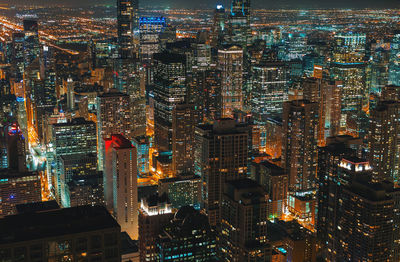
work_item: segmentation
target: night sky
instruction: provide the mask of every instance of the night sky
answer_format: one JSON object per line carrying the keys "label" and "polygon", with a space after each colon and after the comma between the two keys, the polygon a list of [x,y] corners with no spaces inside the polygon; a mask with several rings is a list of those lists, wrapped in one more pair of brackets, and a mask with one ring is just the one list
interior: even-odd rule
{"label": "night sky", "polygon": [[[257,8],[270,8],[285,7],[308,8],[363,8],[367,7],[382,8],[400,8],[400,0],[253,0],[253,6]],[[141,6],[150,6],[160,5],[172,7],[204,8],[212,6],[219,2],[226,5],[231,1],[227,0],[194,0],[190,1],[186,0],[141,0]],[[37,2],[43,4],[60,3],[74,5],[84,5],[82,4],[91,5],[101,3],[113,4],[117,1],[111,0],[29,0],[30,3]],[[0,0],[0,3],[26,3],[26,0]]]}

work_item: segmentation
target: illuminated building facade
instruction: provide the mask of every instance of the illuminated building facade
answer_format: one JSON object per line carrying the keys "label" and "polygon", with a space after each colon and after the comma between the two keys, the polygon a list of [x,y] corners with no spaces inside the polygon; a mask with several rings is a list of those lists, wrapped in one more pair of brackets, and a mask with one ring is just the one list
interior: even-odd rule
{"label": "illuminated building facade", "polygon": [[177,174],[189,172],[194,172],[194,139],[195,127],[197,123],[198,116],[197,115],[197,106],[190,104],[179,104],[174,107],[173,111],[172,122],[172,163],[173,173]]}
{"label": "illuminated building facade", "polygon": [[395,35],[394,35],[390,45],[390,54],[388,79],[389,84],[392,85],[400,86],[400,36],[400,32],[395,32]]}
{"label": "illuminated building facade", "polygon": [[318,105],[319,104],[306,100],[296,100],[292,101],[284,102],[283,123],[282,159],[282,164],[289,176],[289,190],[293,192],[300,191],[308,191],[316,188],[317,148]]}
{"label": "illuminated building facade", "polygon": [[138,202],[137,179],[137,151],[136,149],[127,138],[120,134],[116,134],[105,140],[105,159],[104,188],[106,205],[108,209],[113,210],[113,214],[121,227],[121,230],[127,232],[132,239],[138,239]]}
{"label": "illuminated building facade", "polygon": [[36,19],[30,18],[26,18],[28,19],[24,19],[23,23],[24,33],[24,62],[25,68],[29,66],[34,60],[39,58],[40,52],[40,46],[38,30],[38,22]]}
{"label": "illuminated building facade", "polygon": [[270,261],[271,253],[271,248],[266,239],[267,233],[268,193],[257,183],[249,179],[240,179],[235,181],[229,181],[224,184],[224,193],[222,197],[221,223],[219,232],[220,236],[219,242],[221,253],[221,257],[222,261]]}
{"label": "illuminated building facade", "polygon": [[160,261],[217,261],[216,252],[216,243],[215,234],[211,229],[206,215],[201,213],[190,206],[185,206],[180,208],[169,223],[163,227],[156,241],[158,257]]}
{"label": "illuminated building facade", "polygon": [[132,141],[132,145],[137,149],[137,155],[138,175],[140,177],[149,174],[149,148],[150,144],[149,137],[145,136],[140,136],[138,137],[134,137]]}
{"label": "illuminated building facade", "polygon": [[153,60],[153,54],[161,52],[160,34],[163,33],[167,26],[166,19],[165,17],[140,17],[139,22],[140,46],[140,58],[143,64],[151,65]]}
{"label": "illuminated building facade", "polygon": [[288,190],[288,176],[282,167],[277,166],[277,165],[267,161],[262,161],[264,162],[258,163],[253,162],[251,168],[251,178],[255,181],[260,184],[269,195],[268,219],[273,220],[276,218],[281,219],[284,213],[287,200]]}
{"label": "illuminated building facade", "polygon": [[134,49],[134,42],[133,38],[135,29],[137,29],[138,25],[139,13],[138,15],[139,9],[139,0],[117,0],[117,14],[118,42],[120,50],[119,51],[121,58],[127,58],[132,57]]}
{"label": "illuminated building facade", "polygon": [[23,80],[24,64],[24,33],[16,32],[12,34],[12,45],[13,49],[12,56],[12,64],[15,74],[15,82],[17,83]]}
{"label": "illuminated building facade", "polygon": [[400,103],[393,101],[383,101],[378,104],[376,108],[371,111],[369,134],[369,160],[373,168],[373,181],[377,182],[381,182],[385,180],[391,181],[397,184],[399,180],[399,142],[398,138],[400,115]]}
{"label": "illuminated building facade", "polygon": [[251,40],[251,34],[250,21],[251,17],[250,10],[250,0],[233,0],[231,6],[231,11],[229,17],[229,31],[228,35],[229,37],[228,42],[232,44],[236,44],[242,46],[244,49]]}
{"label": "illuminated building facade", "polygon": [[213,24],[210,37],[211,46],[215,47],[222,43],[224,39],[224,32],[226,29],[226,15],[224,6],[220,4],[219,3],[214,11]]}
{"label": "illuminated building facade", "polygon": [[166,52],[162,53],[154,54],[155,63],[154,82],[155,83],[154,90],[154,103],[155,146],[160,151],[172,151],[172,121],[173,109],[176,105],[184,102],[187,98],[186,75],[186,58],[182,55],[175,53],[169,53]]}
{"label": "illuminated building facade", "polygon": [[287,95],[288,89],[287,84],[287,65],[283,62],[262,62],[258,65],[252,67],[252,78],[251,101],[250,103],[252,112],[262,115],[268,115],[281,114],[283,109],[283,102],[287,100]]}
{"label": "illuminated building facade", "polygon": [[234,123],[236,121],[232,119],[219,119],[212,125],[201,125],[196,128],[195,135],[196,142],[195,151],[195,173],[201,177],[203,182],[203,207],[206,211],[209,217],[210,225],[215,226],[220,222],[220,212],[223,190],[223,184],[227,181],[239,179],[245,177],[247,173],[248,149],[248,127]]}
{"label": "illuminated building facade", "polygon": [[76,118],[69,122],[53,124],[52,129],[52,146],[54,158],[54,163],[49,163],[52,167],[54,166],[53,174],[54,178],[54,184],[52,185],[54,188],[57,201],[62,205],[62,203],[65,198],[65,187],[68,182],[69,176],[63,176],[62,167],[62,158],[73,157],[77,155],[97,154],[97,148],[96,125],[94,122],[88,121],[82,118]]}
{"label": "illuminated building facade", "polygon": [[168,197],[170,201],[172,208],[178,209],[184,206],[192,206],[196,209],[200,209],[201,205],[202,197],[202,184],[201,179],[199,176],[187,174],[183,174],[177,177],[161,179],[159,180],[158,191],[160,195],[165,193]]}
{"label": "illuminated building facade", "polygon": [[5,169],[0,170],[0,218],[5,216],[10,215],[16,214],[16,205],[21,204],[36,202],[42,201],[40,177],[38,173],[30,172],[21,172]]}
{"label": "illuminated building facade", "polygon": [[243,50],[240,46],[230,45],[226,45],[218,50],[218,61],[219,69],[222,75],[222,90],[221,94],[222,98],[222,117],[232,117],[234,110],[243,110],[243,96],[242,92],[243,84]]}
{"label": "illuminated building facade", "polygon": [[109,92],[98,96],[97,99],[97,127],[98,147],[99,157],[98,161],[100,170],[104,170],[104,149],[105,151],[103,140],[110,137],[113,134],[124,134],[129,140],[131,137],[131,129],[130,106],[130,100],[129,95],[118,92],[114,89]]}
{"label": "illuminated building facade", "polygon": [[139,242],[140,262],[153,261],[158,261],[158,255],[156,243],[156,240],[163,227],[173,218],[174,213],[172,212],[171,205],[166,194],[160,195],[152,195],[148,197],[141,200],[141,205],[139,211]]}

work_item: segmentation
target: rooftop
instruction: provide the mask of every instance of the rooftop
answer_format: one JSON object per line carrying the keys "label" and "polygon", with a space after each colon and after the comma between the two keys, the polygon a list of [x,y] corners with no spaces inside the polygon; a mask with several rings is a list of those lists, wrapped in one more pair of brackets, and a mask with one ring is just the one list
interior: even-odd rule
{"label": "rooftop", "polygon": [[11,216],[7,216],[0,220],[0,228],[3,228],[0,232],[0,245],[5,244],[61,236],[112,228],[121,228],[118,224],[103,206],[80,206],[78,207],[66,208],[62,209],[45,211],[25,214],[20,214]]}

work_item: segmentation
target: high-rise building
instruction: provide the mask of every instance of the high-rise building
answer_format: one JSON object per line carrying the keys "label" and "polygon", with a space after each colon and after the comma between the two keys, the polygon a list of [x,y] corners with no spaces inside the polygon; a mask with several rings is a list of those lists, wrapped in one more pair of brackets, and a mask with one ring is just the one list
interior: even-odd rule
{"label": "high-rise building", "polygon": [[381,101],[376,108],[371,111],[370,119],[369,138],[369,159],[373,169],[373,180],[376,182],[381,182],[385,180],[391,181],[397,184],[399,179],[399,143],[398,139],[400,115],[400,103],[393,101]]}
{"label": "high-rise building", "polygon": [[229,181],[224,184],[224,193],[222,199],[221,222],[219,233],[219,248],[221,252],[220,256],[223,261],[270,261],[271,253],[271,248],[267,242],[267,224],[268,202],[268,195],[264,189],[259,184],[252,180],[248,179],[242,179],[234,181]]}
{"label": "high-rise building", "polygon": [[226,29],[226,15],[224,6],[220,4],[219,3],[214,11],[213,24],[210,36],[211,40],[211,46],[215,47],[219,45],[223,42],[224,38],[224,34]]}
{"label": "high-rise building", "polygon": [[239,179],[245,177],[247,173],[249,133],[247,126],[235,123],[234,119],[220,119],[215,121],[213,125],[201,125],[196,128],[195,135],[196,142],[195,153],[195,173],[201,177],[203,182],[203,207],[206,211],[209,217],[210,223],[213,227],[220,222],[220,212],[223,190],[223,186],[226,181]]}
{"label": "high-rise building", "polygon": [[[351,148],[351,136],[348,141],[336,141],[328,143],[325,147],[318,148],[318,180],[319,184],[317,196],[318,204],[318,209],[316,226],[317,230],[317,236],[320,244],[325,247],[326,250],[333,250],[336,244],[335,240],[337,233],[337,229],[336,220],[332,218],[335,217],[338,206],[339,188],[338,189],[340,164],[344,158],[352,159],[357,151]],[[364,161],[355,161],[360,164]]]}
{"label": "high-rise building", "polygon": [[399,65],[400,59],[399,55],[400,51],[400,33],[398,30],[394,35],[392,40],[390,44],[390,51],[389,66],[388,71],[389,69],[388,76],[388,82],[391,86],[392,85],[400,86],[399,76],[400,74],[400,63]]}
{"label": "high-rise building", "polygon": [[273,220],[276,218],[281,219],[285,211],[287,199],[288,189],[288,176],[283,168],[272,163],[267,161],[264,161],[260,163],[253,162],[251,168],[251,178],[255,181],[260,184],[269,195],[269,200],[268,219]]}
{"label": "high-rise building", "polygon": [[128,58],[133,56],[134,48],[134,42],[133,35],[134,37],[134,32],[138,27],[139,13],[138,15],[139,9],[139,0],[117,0],[117,6],[118,38],[118,42],[120,50],[119,52],[121,58]]}
{"label": "high-rise building", "polygon": [[192,206],[196,209],[200,209],[202,200],[202,184],[201,179],[199,176],[188,174],[183,174],[176,177],[171,178],[159,179],[158,191],[160,195],[166,194],[168,197],[172,208],[178,209],[184,206]]}
{"label": "high-rise building", "polygon": [[7,169],[2,169],[4,170],[0,170],[0,217],[16,214],[16,205],[21,204],[36,202],[42,201],[40,176],[38,173],[28,172],[20,172]]}
{"label": "high-rise building", "polygon": [[156,243],[156,240],[162,229],[173,217],[174,213],[172,212],[171,205],[166,194],[160,196],[158,195],[152,195],[148,197],[141,200],[141,206],[139,210],[139,242],[140,262],[154,261],[158,261],[158,255]]}
{"label": "high-rise building", "polygon": [[180,208],[169,223],[163,227],[156,241],[158,257],[159,261],[217,261],[216,250],[217,252],[215,235],[210,226],[206,215],[201,213],[190,206],[185,206]]}
{"label": "high-rise building", "polygon": [[113,134],[121,134],[125,135],[129,139],[131,139],[131,130],[130,107],[130,97],[126,94],[120,93],[113,89],[109,92],[98,96],[97,99],[97,126],[98,148],[99,156],[98,161],[100,170],[104,170],[104,150],[105,150],[103,142],[105,138],[109,138]]}
{"label": "high-rise building", "polygon": [[221,118],[222,108],[221,106],[222,100],[221,94],[222,88],[221,71],[213,67],[209,68],[211,69],[203,70],[198,70],[194,72],[190,80],[190,96],[189,101],[194,104],[197,108],[199,122],[203,123],[212,122],[217,119]]}
{"label": "high-rise building", "polygon": [[389,183],[370,183],[363,175],[354,180],[350,185],[344,186],[340,199],[340,214],[337,218],[338,220],[337,225],[338,235],[336,239],[337,242],[336,249],[332,251],[336,253],[338,258],[348,261],[390,261],[392,258],[392,250],[394,241],[394,212],[395,202],[392,193],[393,184]]}
{"label": "high-rise building", "polygon": [[197,123],[197,107],[192,104],[179,104],[174,107],[173,111],[172,122],[172,151],[173,155],[172,162],[173,173],[176,174],[191,172],[194,172],[194,139],[195,127]]}
{"label": "high-rise building", "polygon": [[316,187],[317,149],[318,104],[307,100],[296,100],[292,101],[284,102],[283,123],[282,159],[282,165],[288,173],[289,177],[289,190],[293,192],[314,190]]}
{"label": "high-rise building", "polygon": [[161,50],[160,36],[162,32],[163,33],[167,26],[166,19],[165,17],[140,17],[139,22],[140,46],[140,58],[143,64],[151,65],[153,60],[153,55],[160,52]]}
{"label": "high-rise building", "polygon": [[180,54],[163,52],[165,53],[158,53],[154,55],[155,62],[154,81],[154,117],[155,147],[160,151],[172,151],[172,113],[175,106],[186,101],[187,97],[186,78],[186,57]]}
{"label": "high-rise building", "polygon": [[232,117],[234,110],[243,110],[243,96],[242,92],[243,84],[243,50],[240,46],[232,45],[225,45],[218,50],[218,65],[221,72],[222,84],[222,90],[221,94],[222,98],[222,117]]}
{"label": "high-rise building", "polygon": [[258,65],[252,67],[252,78],[251,101],[250,103],[252,112],[262,115],[278,115],[282,114],[283,108],[283,102],[287,100],[288,93],[287,67],[285,62],[262,62]]}
{"label": "high-rise building", "polygon": [[0,252],[2,260],[7,261],[16,261],[21,259],[27,261],[45,261],[76,260],[93,260],[109,262],[121,261],[121,244],[120,240],[121,230],[119,225],[107,211],[104,207],[98,206],[81,206],[71,208],[43,210],[10,216],[0,219],[0,226],[2,229],[0,235]]}
{"label": "high-rise building", "polygon": [[132,239],[138,239],[138,202],[137,179],[137,156],[136,149],[127,138],[120,134],[116,134],[105,140],[105,162],[104,185],[105,199],[107,208],[113,210],[113,214],[121,227],[121,230],[127,232]]}
{"label": "high-rise building", "polygon": [[12,64],[15,74],[15,82],[18,83],[23,80],[24,66],[24,33],[18,32],[16,32],[12,34],[12,44],[13,48],[12,55]]}
{"label": "high-rise building", "polygon": [[244,48],[250,43],[251,37],[250,18],[251,20],[250,7],[250,0],[232,0],[231,11],[229,17],[229,38],[228,42],[242,46]]}
{"label": "high-rise building", "polygon": [[52,124],[52,137],[51,141],[52,147],[48,149],[53,155],[54,162],[49,165],[53,168],[52,173],[53,177],[51,181],[52,188],[55,192],[55,195],[59,204],[65,203],[65,187],[68,182],[70,177],[66,176],[63,176],[62,167],[62,157],[67,158],[65,157],[71,156],[92,154],[96,156],[97,152],[96,123],[88,121],[82,118],[76,118],[69,122]]}
{"label": "high-rise building", "polygon": [[137,136],[139,137],[134,137],[132,140],[132,144],[137,150],[137,156],[138,176],[140,177],[149,174],[149,153],[150,141],[149,137],[145,136]]}
{"label": "high-rise building", "polygon": [[24,33],[24,64],[25,68],[29,66],[34,60],[39,58],[40,52],[40,46],[38,30],[38,22],[36,19],[32,18],[26,18],[28,19],[24,19],[23,23]]}

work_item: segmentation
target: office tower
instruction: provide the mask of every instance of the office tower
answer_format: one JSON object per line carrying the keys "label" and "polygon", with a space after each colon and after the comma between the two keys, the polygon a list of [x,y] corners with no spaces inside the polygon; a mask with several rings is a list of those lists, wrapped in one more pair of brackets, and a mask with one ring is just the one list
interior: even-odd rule
{"label": "office tower", "polygon": [[364,60],[365,52],[366,34],[349,33],[347,34],[339,34],[335,35],[335,40],[332,56],[330,73],[334,80],[342,81],[341,92],[341,109],[342,113],[341,118],[341,133],[347,133],[357,135],[361,132],[361,121],[362,111],[367,104],[369,93],[366,87],[365,70],[365,65]]}
{"label": "office tower", "polygon": [[64,193],[62,194],[61,203],[63,207],[71,207],[79,205],[100,205],[104,204],[103,184],[102,173],[97,171],[97,155],[91,153],[89,154],[84,154],[64,155],[60,157],[60,179],[62,182],[62,190]]}
{"label": "office tower", "polygon": [[222,117],[232,117],[234,110],[243,110],[243,96],[242,92],[243,82],[243,51],[241,47],[233,45],[226,45],[218,49],[218,67],[221,72],[222,84],[222,90],[221,94],[222,98]]}
{"label": "office tower", "polygon": [[111,137],[112,134],[124,134],[129,140],[131,137],[131,125],[130,112],[129,95],[118,92],[114,89],[111,89],[108,93],[104,93],[96,98],[97,110],[97,126],[98,148],[99,155],[98,160],[98,166],[100,170],[104,170],[104,149],[105,151],[103,140]]}
{"label": "office tower", "polygon": [[116,134],[105,140],[105,162],[104,185],[105,199],[107,208],[113,210],[113,214],[120,225],[122,231],[127,232],[132,239],[138,239],[138,208],[137,175],[137,153],[136,149],[127,138],[120,134]]}
{"label": "office tower", "polygon": [[394,232],[394,213],[395,201],[391,192],[394,184],[389,183],[371,183],[364,176],[360,176],[347,186],[344,186],[342,194],[340,198],[341,204],[341,209],[337,224],[338,236],[336,239],[337,243],[336,248],[337,258],[343,259],[349,261],[390,261],[392,258],[392,252]]}
{"label": "office tower", "polygon": [[4,260],[9,261],[15,261],[21,259],[29,261],[38,261],[83,260],[97,260],[109,262],[116,261],[121,261],[121,245],[120,240],[121,228],[104,207],[98,206],[83,206],[61,209],[36,211],[7,217],[0,220],[0,227],[3,229],[0,234],[0,251]]}
{"label": "office tower", "polygon": [[128,58],[133,57],[134,47],[134,38],[133,40],[134,32],[138,28],[139,9],[138,4],[139,0],[117,0],[117,20],[118,36],[119,54],[121,58]]}
{"label": "office tower", "polygon": [[196,128],[195,135],[196,146],[195,147],[195,173],[201,177],[203,182],[203,207],[206,211],[209,217],[210,225],[215,226],[220,222],[220,212],[223,190],[223,184],[227,181],[239,179],[245,177],[247,173],[248,149],[248,140],[249,132],[247,126],[236,124],[234,119],[220,119],[215,121],[213,125],[201,125]]}
{"label": "office tower", "polygon": [[179,209],[172,220],[166,225],[162,229],[156,241],[158,257],[160,261],[217,261],[216,250],[217,252],[215,234],[211,229],[206,215],[201,213],[190,206],[184,206]]}
{"label": "office tower", "polygon": [[233,0],[231,6],[231,11],[229,17],[229,38],[228,42],[239,45],[245,48],[247,44],[251,42],[250,13],[250,0]]}
{"label": "office tower", "polygon": [[369,142],[369,160],[373,168],[373,182],[381,182],[385,180],[391,181],[397,185],[399,178],[399,143],[398,139],[400,112],[400,103],[393,101],[383,101],[378,104],[376,108],[372,110],[370,115]]}
{"label": "office tower", "polygon": [[162,53],[158,53],[154,55],[155,62],[154,77],[154,117],[155,147],[160,151],[172,151],[172,112],[174,107],[178,104],[185,102],[187,97],[186,80],[186,60],[185,56],[175,53],[169,53],[166,52]]}
{"label": "office tower", "polygon": [[56,198],[59,204],[66,203],[65,186],[69,181],[69,177],[63,176],[62,173],[62,157],[66,158],[76,155],[97,154],[96,124],[94,122],[88,121],[82,118],[74,118],[70,122],[62,123],[57,123],[52,125],[52,137],[51,142],[52,146],[47,150],[53,154],[54,162],[50,164],[52,171],[52,179],[51,184],[55,193]]}
{"label": "office tower", "polygon": [[27,156],[26,149],[26,140],[17,122],[13,124],[5,127],[4,131],[5,139],[7,162],[7,167],[14,170],[22,172],[27,170],[27,166],[26,157]]}
{"label": "office tower", "polygon": [[92,205],[90,206],[100,205],[104,206],[105,203],[104,200],[103,175],[101,171],[97,172],[97,173],[82,177],[77,176],[73,177],[67,185],[66,189],[66,193],[69,197],[69,206],[72,207],[77,206]]}
{"label": "office tower", "polygon": [[222,199],[221,222],[219,233],[220,235],[219,243],[221,252],[221,257],[223,261],[250,261],[254,260],[261,261],[270,261],[271,251],[266,239],[267,231],[268,194],[259,184],[252,180],[248,179],[238,179],[240,180],[226,182],[224,186],[224,193]]}
{"label": "office tower", "polygon": [[287,100],[288,90],[287,67],[285,63],[277,61],[275,62],[261,61],[261,63],[252,67],[252,82],[250,108],[252,112],[262,115],[278,115],[282,114],[283,106],[283,102]]}
{"label": "office tower", "polygon": [[253,162],[251,168],[251,178],[255,181],[260,184],[269,195],[269,200],[268,219],[273,220],[276,218],[281,219],[284,213],[286,205],[288,189],[288,176],[284,169],[268,161],[264,161],[260,163]]}
{"label": "office tower", "polygon": [[288,221],[276,220],[272,223],[267,221],[268,240],[272,246],[273,252],[272,261],[288,261],[305,262],[316,261],[317,250],[316,249],[316,237],[312,232],[302,226],[295,220]]}
{"label": "office tower", "polygon": [[172,150],[173,156],[172,160],[173,172],[175,174],[190,172],[194,172],[194,139],[195,127],[197,123],[198,116],[197,115],[197,106],[190,104],[179,104],[174,107],[173,111],[172,122]]}
{"label": "office tower", "polygon": [[28,18],[23,20],[24,38],[24,66],[25,68],[29,66],[34,60],[39,58],[40,52],[40,45],[38,31],[38,21],[32,18]]}
{"label": "office tower", "polygon": [[[336,243],[335,238],[337,234],[337,226],[333,217],[335,217],[338,206],[338,198],[339,169],[341,169],[340,164],[343,158],[347,158],[352,159],[356,154],[356,150],[352,149],[351,145],[353,138],[349,136],[348,138],[341,141],[337,141],[330,142],[324,147],[320,147],[318,150],[318,171],[317,173],[319,182],[319,186],[317,194],[318,205],[317,220],[316,224],[318,241],[325,249],[333,250]],[[355,161],[361,163],[363,161]]]}
{"label": "office tower", "polygon": [[331,136],[337,135],[339,131],[341,111],[340,98],[340,82],[328,81],[325,76],[321,76],[321,78],[311,77],[303,78],[301,83],[303,88],[303,99],[308,100],[312,102],[318,103],[318,146],[324,146],[326,141],[326,137]]}
{"label": "office tower", "polygon": [[23,79],[24,65],[24,33],[16,32],[12,34],[12,64],[13,69],[15,73],[15,83],[19,83]]}
{"label": "office tower", "polygon": [[141,177],[149,174],[149,150],[150,144],[149,137],[145,136],[137,136],[139,137],[134,137],[132,140],[132,144],[137,150],[137,159],[138,173],[138,177]]}
{"label": "office tower", "polygon": [[141,200],[141,206],[139,210],[139,242],[140,262],[153,261],[158,261],[158,255],[157,251],[156,240],[163,227],[173,218],[174,214],[171,209],[171,207],[166,194],[160,196],[158,195],[152,195],[148,197]]}
{"label": "office tower", "polygon": [[214,11],[213,22],[213,24],[211,30],[210,39],[211,45],[212,47],[216,47],[222,43],[224,39],[224,34],[226,23],[226,15],[224,6],[220,4],[219,3]]}
{"label": "office tower", "polygon": [[288,173],[289,177],[289,190],[293,192],[300,191],[306,192],[316,188],[317,148],[318,105],[319,104],[306,100],[296,100],[292,101],[284,102],[283,117],[283,130],[282,153],[282,165]]}
{"label": "office tower", "polygon": [[389,85],[393,85],[400,86],[399,76],[400,74],[400,64],[399,66],[400,59],[399,55],[400,49],[400,32],[396,31],[391,41],[390,48],[390,55],[389,62],[388,83]]}
{"label": "office tower", "polygon": [[0,197],[2,201],[0,201],[0,217],[16,214],[16,205],[20,204],[36,202],[42,201],[41,186],[40,175],[36,173],[32,172],[21,172],[8,169],[0,170]]}
{"label": "office tower", "polygon": [[140,58],[142,63],[149,65],[151,65],[153,60],[153,55],[160,52],[161,50],[160,36],[165,30],[167,26],[166,19],[165,17],[140,17],[139,22],[140,47]]}
{"label": "office tower", "polygon": [[171,178],[159,179],[158,190],[159,194],[161,195],[165,193],[168,197],[172,208],[178,209],[184,206],[192,206],[196,209],[200,209],[201,205],[202,197],[202,185],[201,178],[198,176],[190,174],[183,174],[176,177]]}
{"label": "office tower", "polygon": [[221,94],[222,88],[221,71],[214,67],[209,68],[211,69],[194,71],[189,83],[190,87],[189,101],[194,104],[197,108],[198,117],[199,121],[203,123],[212,122],[216,119],[221,118],[222,108],[221,106],[222,100]]}
{"label": "office tower", "polygon": [[74,111],[75,109],[75,99],[74,84],[74,80],[73,82],[72,78],[68,78],[67,81],[67,106],[70,111]]}
{"label": "office tower", "polygon": [[390,58],[391,52],[388,47],[385,47],[385,43],[379,42],[381,43],[371,43],[371,54],[372,60],[368,67],[369,73],[367,76],[367,85],[370,91],[368,92],[378,94],[382,92],[383,87],[387,85],[389,80],[389,68]]}

